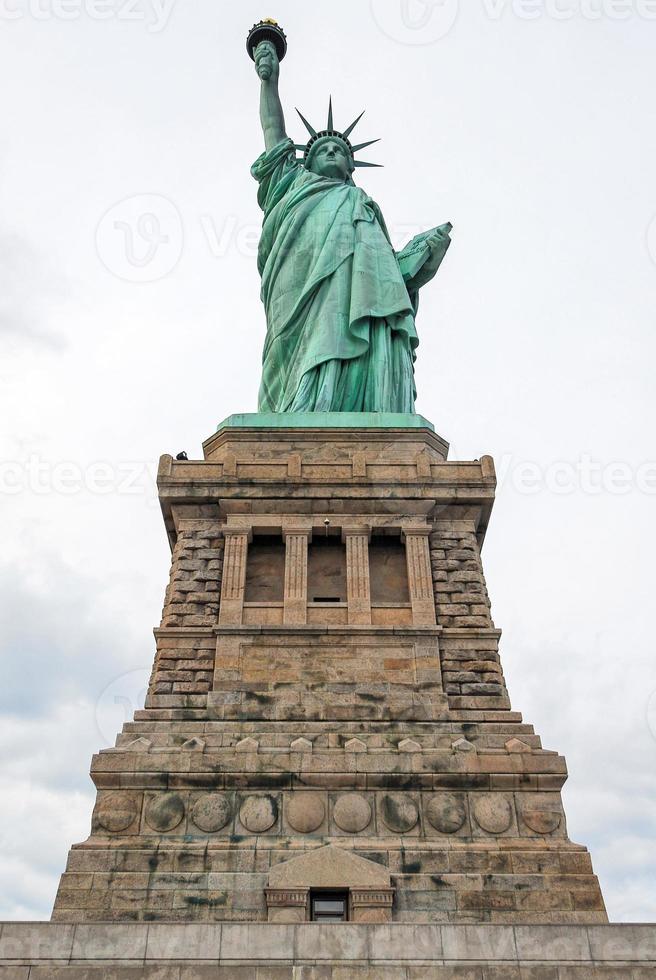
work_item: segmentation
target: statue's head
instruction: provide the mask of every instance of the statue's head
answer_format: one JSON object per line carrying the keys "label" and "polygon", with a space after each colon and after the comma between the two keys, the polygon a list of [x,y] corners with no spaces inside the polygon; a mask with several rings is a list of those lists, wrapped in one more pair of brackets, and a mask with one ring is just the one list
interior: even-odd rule
{"label": "statue's head", "polygon": [[355,145],[348,139],[364,113],[359,116],[347,129],[342,132],[334,128],[332,102],[331,98],[329,106],[327,129],[318,131],[299,113],[300,118],[310,134],[310,140],[306,146],[296,144],[296,149],[304,152],[303,164],[307,170],[320,176],[342,179],[346,182],[352,182],[352,175],[357,167],[373,167],[378,165],[356,160],[355,153],[379,141],[375,140]]}
{"label": "statue's head", "polygon": [[338,137],[324,137],[314,143],[305,161],[305,166],[307,170],[319,176],[350,181],[355,168],[353,156],[347,144]]}

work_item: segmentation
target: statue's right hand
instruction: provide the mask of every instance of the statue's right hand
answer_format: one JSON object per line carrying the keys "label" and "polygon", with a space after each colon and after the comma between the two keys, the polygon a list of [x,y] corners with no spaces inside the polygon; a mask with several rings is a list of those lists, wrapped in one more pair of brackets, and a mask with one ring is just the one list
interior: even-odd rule
{"label": "statue's right hand", "polygon": [[275,46],[269,41],[263,41],[257,47],[255,53],[255,63],[257,74],[263,82],[275,81],[279,78],[280,64]]}

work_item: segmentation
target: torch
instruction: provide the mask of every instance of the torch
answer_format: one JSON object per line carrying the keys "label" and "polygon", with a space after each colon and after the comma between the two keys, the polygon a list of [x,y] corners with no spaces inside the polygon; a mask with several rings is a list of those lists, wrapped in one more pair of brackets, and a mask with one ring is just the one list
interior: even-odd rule
{"label": "torch", "polygon": [[249,55],[254,62],[255,58],[255,52],[259,44],[265,41],[271,42],[275,47],[279,62],[283,60],[287,52],[287,39],[285,33],[278,23],[272,19],[266,19],[252,26],[247,38],[247,48]]}

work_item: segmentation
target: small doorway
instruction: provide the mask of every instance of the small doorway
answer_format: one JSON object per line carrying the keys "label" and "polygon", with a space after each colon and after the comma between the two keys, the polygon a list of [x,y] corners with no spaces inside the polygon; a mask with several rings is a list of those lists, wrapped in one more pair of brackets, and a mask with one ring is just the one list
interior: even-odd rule
{"label": "small doorway", "polygon": [[348,920],[348,891],[312,891],[310,896],[311,922],[330,923],[343,922]]}

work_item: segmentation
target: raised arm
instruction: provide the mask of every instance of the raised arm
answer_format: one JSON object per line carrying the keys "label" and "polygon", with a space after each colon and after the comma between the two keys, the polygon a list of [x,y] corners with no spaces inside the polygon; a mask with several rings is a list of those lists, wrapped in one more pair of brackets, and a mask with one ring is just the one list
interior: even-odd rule
{"label": "raised arm", "polygon": [[279,95],[279,78],[280,66],[278,56],[274,45],[268,41],[263,41],[257,48],[255,54],[255,62],[257,74],[261,80],[260,115],[264,135],[266,151],[269,151],[286,138],[286,134],[284,114]]}

